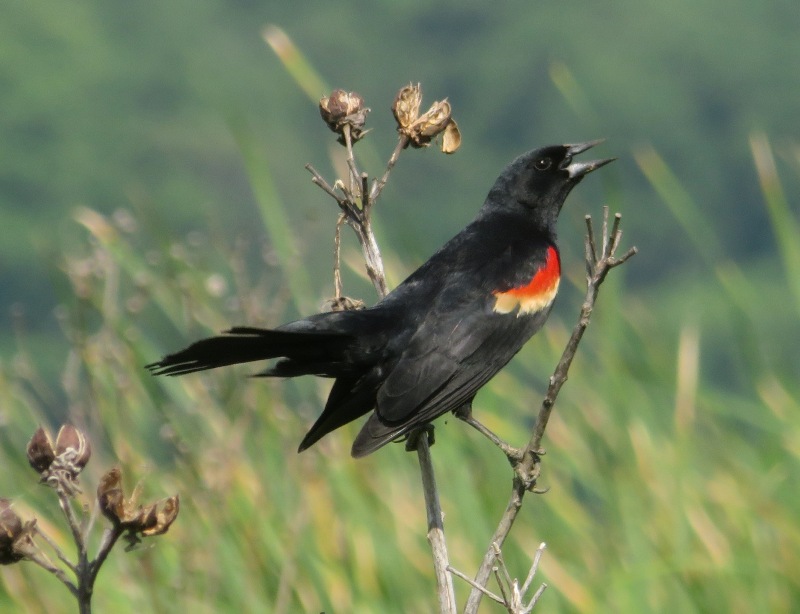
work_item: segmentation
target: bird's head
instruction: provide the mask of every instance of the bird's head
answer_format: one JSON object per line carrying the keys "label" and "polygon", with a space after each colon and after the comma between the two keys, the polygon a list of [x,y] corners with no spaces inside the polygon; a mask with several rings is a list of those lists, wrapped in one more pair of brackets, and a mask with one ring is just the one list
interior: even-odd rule
{"label": "bird's head", "polygon": [[583,143],[549,146],[531,151],[520,156],[505,168],[496,181],[488,196],[484,209],[514,211],[540,219],[543,225],[549,228],[553,227],[565,200],[572,188],[580,182],[585,175],[615,160],[615,158],[600,159],[583,162],[574,161],[572,157],[600,144],[602,139]]}

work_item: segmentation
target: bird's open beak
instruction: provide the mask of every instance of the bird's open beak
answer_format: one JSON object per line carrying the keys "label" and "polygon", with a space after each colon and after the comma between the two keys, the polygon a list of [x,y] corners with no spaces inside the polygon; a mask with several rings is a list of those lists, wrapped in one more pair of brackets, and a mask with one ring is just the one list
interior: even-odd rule
{"label": "bird's open beak", "polygon": [[576,180],[581,178],[585,175],[617,159],[615,158],[602,159],[583,162],[572,162],[572,156],[583,152],[603,142],[604,139],[591,141],[582,143],[565,145],[569,153],[560,167],[569,173],[570,179]]}

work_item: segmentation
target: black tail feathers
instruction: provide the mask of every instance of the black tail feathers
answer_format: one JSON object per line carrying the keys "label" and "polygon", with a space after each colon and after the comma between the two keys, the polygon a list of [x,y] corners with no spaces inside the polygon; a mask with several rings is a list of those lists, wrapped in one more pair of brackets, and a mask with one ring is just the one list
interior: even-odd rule
{"label": "black tail feathers", "polygon": [[245,327],[235,327],[218,336],[200,340],[181,350],[146,366],[154,375],[179,375],[236,364],[282,357],[288,358],[262,374],[292,376],[318,372],[326,364],[341,362],[341,357],[352,340],[351,336],[342,333],[319,331],[294,331],[274,330]]}

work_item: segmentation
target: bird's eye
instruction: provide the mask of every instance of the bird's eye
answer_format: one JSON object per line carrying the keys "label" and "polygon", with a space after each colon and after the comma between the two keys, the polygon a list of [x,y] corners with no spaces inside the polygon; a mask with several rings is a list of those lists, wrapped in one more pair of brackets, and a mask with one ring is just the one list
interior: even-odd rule
{"label": "bird's eye", "polygon": [[546,157],[543,158],[535,159],[534,166],[537,170],[542,171],[547,170],[551,165],[551,159]]}

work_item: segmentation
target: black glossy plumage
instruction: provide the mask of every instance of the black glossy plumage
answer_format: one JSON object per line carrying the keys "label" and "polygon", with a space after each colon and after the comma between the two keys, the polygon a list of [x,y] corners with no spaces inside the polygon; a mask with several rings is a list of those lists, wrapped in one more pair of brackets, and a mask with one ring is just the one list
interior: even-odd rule
{"label": "black glossy plumage", "polygon": [[572,157],[598,143],[589,143],[546,147],[520,156],[500,174],[473,222],[442,247],[431,258],[374,307],[362,310],[318,314],[271,330],[241,327],[232,329],[221,336],[204,339],[147,367],[155,374],[178,375],[227,365],[274,358],[281,359],[259,375],[271,377],[291,377],[308,374],[336,378],[323,412],[298,447],[301,452],[333,430],[365,414],[372,412],[353,444],[352,453],[356,458],[370,453],[414,428],[471,402],[477,391],[496,374],[544,324],[553,302],[532,313],[496,313],[495,294],[526,285],[544,265],[548,247],[555,247],[557,216],[570,190],[589,172],[611,161],[573,162]]}

